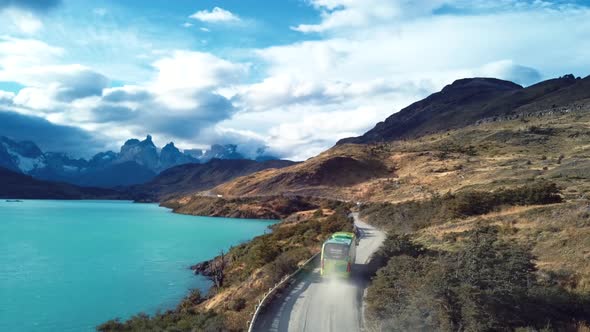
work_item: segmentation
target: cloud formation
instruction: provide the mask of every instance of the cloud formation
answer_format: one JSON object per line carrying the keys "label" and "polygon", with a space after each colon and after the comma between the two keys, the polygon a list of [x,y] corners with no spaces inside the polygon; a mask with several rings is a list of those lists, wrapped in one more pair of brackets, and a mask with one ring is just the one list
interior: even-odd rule
{"label": "cloud formation", "polygon": [[501,60],[484,65],[479,72],[477,76],[494,77],[498,77],[526,86],[539,82],[542,78],[542,74],[536,69],[521,65],[516,64],[511,60]]}
{"label": "cloud formation", "polygon": [[[460,78],[479,76],[491,76],[527,85],[571,72],[585,77],[590,67],[590,10],[586,7],[564,2],[509,0],[504,1],[472,0],[311,0],[307,2],[319,14],[316,21],[295,23],[290,34],[299,37],[296,41],[282,40],[258,48],[213,44],[208,51],[196,51],[208,47],[204,41],[215,43],[216,29],[209,34],[199,33],[199,46],[185,45],[171,47],[161,40],[147,41],[126,30],[116,34],[90,30],[84,46],[51,42],[44,39],[0,34],[0,82],[13,82],[25,88],[0,93],[0,106],[27,116],[39,116],[56,125],[74,126],[86,133],[99,133],[118,144],[130,137],[152,133],[159,144],[174,141],[181,147],[203,147],[217,143],[241,143],[246,154],[266,145],[269,153],[298,160],[305,159],[328,148],[341,138],[361,134],[396,111]],[[221,8],[196,12],[190,18],[204,22],[193,29],[182,29],[182,20],[171,23],[177,30],[194,34],[216,23],[239,22],[239,16]],[[99,65],[71,60],[72,47],[108,49],[100,58],[117,59],[117,64],[105,63]],[[128,79],[130,66],[140,68],[143,74]],[[125,55],[111,52],[119,48],[125,50]],[[109,9],[107,18],[117,13]]]}
{"label": "cloud formation", "polygon": [[432,11],[441,6],[446,1],[440,0],[423,0],[418,2],[414,1],[398,0],[389,1],[375,0],[310,0],[309,3],[321,13],[321,22],[317,24],[301,24],[291,28],[304,33],[333,32],[344,29],[364,27],[371,25],[375,25],[386,22],[397,22],[432,13]]}
{"label": "cloud formation", "polygon": [[17,93],[3,92],[0,96],[0,102],[25,115],[38,114],[58,125],[74,125],[87,131],[98,132],[112,138],[116,142],[123,141],[132,136],[140,136],[150,133],[162,141],[188,142],[187,147],[195,146],[195,139],[201,137],[201,132],[230,117],[237,111],[230,100],[217,92],[218,88],[240,82],[248,74],[248,65],[230,62],[208,53],[185,51],[171,51],[152,64],[155,71],[152,80],[141,85],[127,85],[119,87],[109,87],[109,78],[84,66],[76,65],[36,66],[35,70],[17,66],[3,73],[8,79],[18,81],[28,85]]}
{"label": "cloud formation", "polygon": [[205,10],[197,11],[189,17],[203,22],[212,23],[220,23],[237,22],[241,19],[236,15],[229,11],[219,7],[215,7],[211,10]]}
{"label": "cloud formation", "polygon": [[0,135],[9,137],[16,140],[29,140],[35,142],[43,151],[58,152],[64,152],[76,156],[89,156],[97,152],[104,150],[109,147],[106,138],[85,131],[77,127],[58,125],[52,123],[43,118],[25,115],[13,112],[0,110]]}
{"label": "cloud formation", "polygon": [[34,15],[30,12],[16,9],[6,9],[0,13],[0,18],[8,24],[13,26],[18,31],[24,34],[29,35],[37,33],[38,31],[42,29],[43,25],[42,21],[38,17]]}
{"label": "cloud formation", "polygon": [[[304,159],[331,146],[338,138],[361,134],[394,112],[460,78],[482,76],[511,80],[523,85],[530,85],[542,79],[559,76],[571,71],[587,72],[590,61],[564,64],[565,59],[582,59],[590,46],[583,35],[590,30],[590,12],[587,8],[545,6],[510,0],[510,5],[500,6],[492,2],[438,1],[413,2],[405,1],[377,1],[371,7],[366,1],[348,0],[319,0],[310,2],[321,13],[321,21],[317,24],[297,26],[296,30],[306,34],[313,32],[322,33],[322,38],[256,50],[256,54],[265,64],[265,77],[261,80],[238,89],[232,100],[242,109],[260,114],[238,113],[229,120],[222,123],[224,127],[243,130],[255,127],[266,134],[265,139],[272,148],[296,159]],[[467,12],[435,14],[444,4],[453,3],[457,10],[476,7],[480,10],[475,15]],[[268,119],[256,125],[254,119]]]}
{"label": "cloud formation", "polygon": [[54,8],[61,4],[62,0],[0,0],[0,10],[7,8],[16,8],[35,11],[38,12],[43,12]]}

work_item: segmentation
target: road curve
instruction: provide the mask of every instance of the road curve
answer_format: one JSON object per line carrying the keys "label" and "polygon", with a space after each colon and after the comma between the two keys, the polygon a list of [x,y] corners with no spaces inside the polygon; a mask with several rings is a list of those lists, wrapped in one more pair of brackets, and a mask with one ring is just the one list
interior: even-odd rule
{"label": "road curve", "polygon": [[377,250],[385,238],[385,234],[371,226],[359,220],[358,214],[353,214],[356,225],[362,233],[357,251],[356,263],[353,269],[353,274],[350,280],[322,280],[319,274],[319,267],[309,274],[301,276],[289,289],[285,295],[277,299],[258,319],[253,331],[274,331],[278,332],[287,331],[361,331],[361,313],[363,293],[368,281],[365,271],[366,264],[371,255]]}

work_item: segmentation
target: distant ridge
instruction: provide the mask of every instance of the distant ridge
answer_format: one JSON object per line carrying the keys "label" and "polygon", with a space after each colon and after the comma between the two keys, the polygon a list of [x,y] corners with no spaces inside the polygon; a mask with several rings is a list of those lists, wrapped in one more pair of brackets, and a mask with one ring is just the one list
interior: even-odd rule
{"label": "distant ridge", "polygon": [[348,143],[364,144],[389,141],[398,139],[413,138],[437,132],[460,128],[473,124],[480,119],[522,112],[528,112],[558,105],[563,105],[578,100],[590,97],[589,79],[576,78],[572,75],[566,75],[559,78],[547,80],[525,88],[512,82],[491,78],[474,78],[460,79],[445,87],[439,92],[435,93],[420,101],[414,103],[389,117],[361,136],[342,139],[336,145]]}
{"label": "distant ridge", "polygon": [[8,198],[15,199],[117,199],[122,198],[120,193],[108,189],[79,187],[70,184],[37,180],[30,176],[22,174],[0,167],[0,198],[4,199]]}
{"label": "distant ridge", "polygon": [[257,161],[246,159],[213,159],[208,162],[201,164],[187,164],[178,166],[165,170],[148,183],[143,184],[130,187],[128,190],[135,199],[145,201],[160,201],[167,197],[176,195],[196,192],[211,189],[220,184],[231,180],[237,177],[251,174],[262,170],[271,169],[278,169],[294,165],[297,163],[286,160],[277,160]]}
{"label": "distant ridge", "polygon": [[[135,138],[127,140],[122,146],[119,152],[109,151],[98,153],[88,160],[80,158],[74,159],[63,153],[57,152],[43,152],[34,142],[26,141],[15,141],[7,137],[0,136],[0,166],[21,173],[30,175],[40,180],[65,182],[80,186],[110,188],[135,185],[148,182],[161,172],[174,166],[195,163],[205,163],[212,159],[248,159],[238,151],[238,145],[232,144],[221,145],[215,144],[208,150],[179,150],[171,141],[160,150],[153,142],[150,134],[143,141]],[[265,149],[260,147],[252,158],[261,161],[279,159],[271,155],[265,154]]]}
{"label": "distant ridge", "polygon": [[[415,103],[392,115],[361,136],[344,139],[338,142],[336,146],[300,164],[276,170],[266,170],[246,176],[240,177],[217,186],[211,191],[227,196],[241,197],[245,196],[294,194],[347,199],[352,196],[375,190],[373,182],[382,179],[396,179],[400,161],[388,155],[385,147],[374,144],[406,140],[416,143],[413,139],[427,135],[450,131],[500,119],[516,119],[523,115],[563,114],[574,111],[586,111],[590,102],[590,77],[583,79],[568,75],[558,78],[549,80],[524,88],[514,83],[497,79],[485,78],[474,78],[458,80],[426,98]],[[390,190],[399,185],[391,183]],[[528,120],[523,118],[523,126]]]}

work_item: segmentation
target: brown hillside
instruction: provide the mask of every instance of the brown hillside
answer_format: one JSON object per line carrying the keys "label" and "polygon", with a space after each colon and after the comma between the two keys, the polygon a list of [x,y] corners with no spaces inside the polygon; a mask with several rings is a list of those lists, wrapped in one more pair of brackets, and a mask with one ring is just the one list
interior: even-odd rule
{"label": "brown hillside", "polygon": [[[469,79],[459,80],[446,87],[442,91],[412,105],[379,124],[360,139],[342,141],[331,149],[300,164],[278,170],[268,170],[241,177],[218,186],[212,191],[227,196],[253,196],[277,194],[303,194],[350,200],[373,201],[398,201],[427,196],[431,193],[480,186],[490,189],[501,186],[509,186],[540,177],[553,177],[566,185],[565,176],[581,173],[587,162],[582,152],[589,141],[587,136],[590,99],[590,77],[582,79],[567,75],[558,79],[548,80],[526,88],[504,81],[492,79]],[[585,190],[585,183],[576,182],[576,187]],[[370,144],[343,144],[349,142],[365,143],[365,137]]]}
{"label": "brown hillside", "polygon": [[378,124],[362,136],[342,139],[338,144],[352,143],[363,144],[377,143],[406,138],[414,138],[438,132],[465,127],[485,118],[506,116],[567,106],[576,101],[590,98],[590,91],[587,87],[590,83],[590,78],[582,79],[577,79],[572,75],[567,75],[560,78],[544,81],[526,88],[520,86],[510,82],[489,78],[477,78],[457,80],[440,91],[399,111]]}
{"label": "brown hillside", "polygon": [[435,192],[442,193],[472,188],[489,189],[519,185],[535,179],[549,179],[567,188],[566,194],[573,197],[586,194],[590,189],[590,103],[579,103],[576,108],[523,118],[491,122],[410,140],[368,145],[345,144],[337,146],[301,164],[277,170],[268,170],[241,177],[216,187],[214,192],[230,196],[251,196],[275,194],[303,194],[362,201],[399,201],[426,197]]}
{"label": "brown hillside", "polygon": [[394,177],[394,171],[389,162],[373,155],[372,148],[367,146],[348,145],[329,150],[303,163],[281,169],[267,170],[239,178],[216,187],[213,192],[229,196],[255,196],[277,194],[296,194],[334,197],[333,189],[339,190],[355,186],[364,183],[373,179]]}
{"label": "brown hillside", "polygon": [[37,180],[30,176],[19,173],[0,167],[0,198],[23,199],[120,199],[125,197],[122,193],[108,189],[85,187],[81,187],[65,183]]}
{"label": "brown hillside", "polygon": [[161,173],[151,181],[147,183],[134,186],[128,189],[132,194],[135,199],[147,201],[162,201],[174,196],[210,189],[220,184],[238,177],[267,169],[276,168],[281,168],[296,164],[295,162],[284,160],[271,160],[259,162],[258,161],[242,159],[213,159],[205,164],[186,164],[170,168]]}

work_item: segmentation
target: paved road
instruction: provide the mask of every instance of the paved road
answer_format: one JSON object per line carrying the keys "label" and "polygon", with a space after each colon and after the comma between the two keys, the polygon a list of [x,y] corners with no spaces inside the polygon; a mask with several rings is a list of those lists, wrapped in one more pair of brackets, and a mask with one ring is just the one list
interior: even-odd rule
{"label": "paved road", "polygon": [[360,221],[357,214],[353,214],[355,223],[362,233],[357,252],[356,263],[353,269],[353,274],[351,280],[321,280],[318,267],[312,273],[302,276],[289,290],[287,295],[276,301],[266,313],[259,318],[255,331],[275,331],[279,332],[286,331],[360,331],[361,321],[362,296],[368,280],[364,268],[372,253],[377,250],[385,238],[385,234],[369,225]]}

